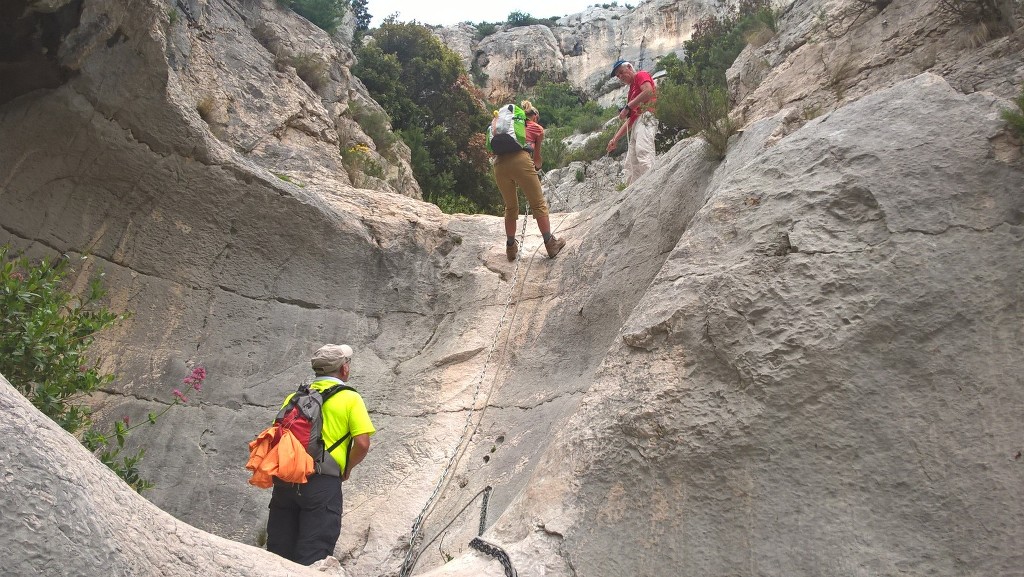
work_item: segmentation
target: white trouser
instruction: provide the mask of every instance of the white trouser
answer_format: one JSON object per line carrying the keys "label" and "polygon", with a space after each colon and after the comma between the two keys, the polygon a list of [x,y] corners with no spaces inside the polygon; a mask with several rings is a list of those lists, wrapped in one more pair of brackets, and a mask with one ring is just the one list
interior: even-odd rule
{"label": "white trouser", "polygon": [[631,184],[651,168],[655,159],[655,138],[658,122],[654,114],[649,111],[644,111],[630,129],[625,168],[627,184]]}

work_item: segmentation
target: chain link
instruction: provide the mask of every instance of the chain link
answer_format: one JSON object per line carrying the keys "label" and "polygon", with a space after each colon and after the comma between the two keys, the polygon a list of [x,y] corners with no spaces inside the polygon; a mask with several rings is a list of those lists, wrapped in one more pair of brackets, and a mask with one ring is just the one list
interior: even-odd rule
{"label": "chain link", "polygon": [[483,494],[479,527],[478,536],[482,536],[486,528],[487,508],[490,494],[492,490],[492,486],[487,486],[484,490]]}
{"label": "chain link", "polygon": [[469,544],[472,548],[495,558],[500,562],[503,567],[504,571],[506,577],[517,577],[517,573],[513,566],[507,553],[500,547],[486,541],[479,537],[475,537]]}

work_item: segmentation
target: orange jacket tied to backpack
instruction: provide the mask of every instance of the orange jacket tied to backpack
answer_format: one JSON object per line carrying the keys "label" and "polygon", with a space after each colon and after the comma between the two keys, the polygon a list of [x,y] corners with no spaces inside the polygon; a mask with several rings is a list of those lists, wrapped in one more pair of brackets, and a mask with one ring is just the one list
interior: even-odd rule
{"label": "orange jacket tied to backpack", "polygon": [[271,488],[274,477],[290,483],[307,483],[307,476],[314,473],[314,463],[306,448],[289,429],[281,427],[275,424],[262,431],[255,440],[249,443],[250,455],[246,468],[253,473],[249,483],[260,488]]}

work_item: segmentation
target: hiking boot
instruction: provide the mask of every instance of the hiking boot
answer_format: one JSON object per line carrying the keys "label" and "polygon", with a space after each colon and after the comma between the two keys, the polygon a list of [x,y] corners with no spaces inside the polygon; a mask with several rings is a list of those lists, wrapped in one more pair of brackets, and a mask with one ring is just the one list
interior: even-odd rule
{"label": "hiking boot", "polygon": [[506,249],[506,254],[508,261],[513,261],[516,259],[518,251],[518,241],[513,241],[512,245],[507,244]]}
{"label": "hiking boot", "polygon": [[548,254],[549,258],[554,258],[560,251],[564,247],[565,243],[564,239],[556,238],[552,236],[549,240],[544,243]]}

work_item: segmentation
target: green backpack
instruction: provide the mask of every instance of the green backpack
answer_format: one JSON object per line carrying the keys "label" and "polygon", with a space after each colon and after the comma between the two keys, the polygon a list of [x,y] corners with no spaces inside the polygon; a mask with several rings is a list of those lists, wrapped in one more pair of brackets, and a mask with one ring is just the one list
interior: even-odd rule
{"label": "green backpack", "polygon": [[518,106],[514,104],[508,104],[501,107],[488,129],[487,146],[488,151],[498,154],[531,149],[526,140],[526,117],[524,111]]}

